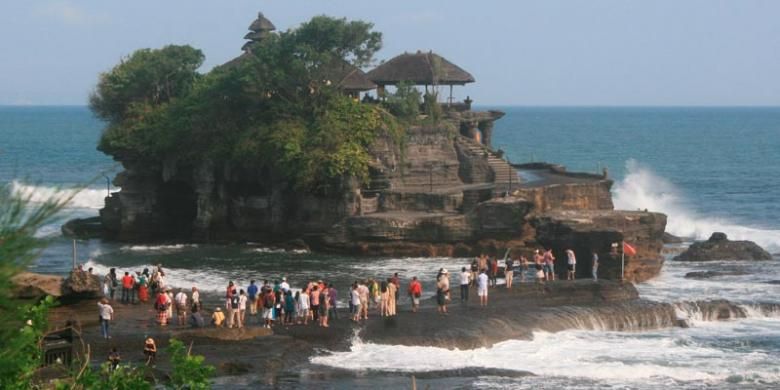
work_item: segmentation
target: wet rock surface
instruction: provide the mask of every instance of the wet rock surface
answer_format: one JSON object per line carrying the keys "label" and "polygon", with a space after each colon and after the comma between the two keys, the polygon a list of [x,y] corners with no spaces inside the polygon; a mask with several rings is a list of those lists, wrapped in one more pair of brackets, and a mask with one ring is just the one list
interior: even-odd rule
{"label": "wet rock surface", "polygon": [[702,261],[725,260],[772,260],[772,255],[752,241],[730,241],[725,233],[716,232],[706,241],[694,243],[684,252],[673,259],[679,261]]}

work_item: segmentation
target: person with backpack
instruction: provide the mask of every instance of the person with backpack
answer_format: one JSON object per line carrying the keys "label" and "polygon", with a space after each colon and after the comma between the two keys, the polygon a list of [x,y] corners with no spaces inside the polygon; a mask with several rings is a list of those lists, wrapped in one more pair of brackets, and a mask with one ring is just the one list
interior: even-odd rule
{"label": "person with backpack", "polygon": [[274,319],[273,315],[273,311],[276,303],[276,297],[272,289],[266,289],[266,292],[264,293],[262,298],[263,306],[262,316],[265,322],[264,327],[271,328]]}
{"label": "person with backpack", "polygon": [[509,256],[508,256],[505,261],[505,282],[507,290],[512,288],[513,278],[514,264],[514,260]]}
{"label": "person with backpack", "polygon": [[236,327],[239,328],[241,327],[240,318],[240,309],[239,311],[240,303],[240,297],[234,289],[227,299],[228,310],[228,314],[227,327],[230,328]]}

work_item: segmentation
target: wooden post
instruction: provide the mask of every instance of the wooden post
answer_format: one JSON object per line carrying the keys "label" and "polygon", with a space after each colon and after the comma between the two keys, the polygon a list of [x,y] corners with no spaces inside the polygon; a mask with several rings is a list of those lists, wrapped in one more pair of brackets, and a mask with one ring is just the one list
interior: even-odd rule
{"label": "wooden post", "polygon": [[73,270],[77,269],[77,250],[76,241],[77,240],[73,239],[72,244],[72,262],[73,264],[72,268]]}

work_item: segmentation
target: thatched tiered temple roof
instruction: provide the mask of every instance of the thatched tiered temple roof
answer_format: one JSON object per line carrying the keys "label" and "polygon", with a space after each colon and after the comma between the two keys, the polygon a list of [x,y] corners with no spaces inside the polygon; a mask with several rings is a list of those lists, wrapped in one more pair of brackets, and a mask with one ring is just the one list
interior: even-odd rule
{"label": "thatched tiered temple roof", "polygon": [[250,31],[244,37],[244,39],[250,40],[242,46],[242,50],[246,51],[250,49],[252,44],[265,38],[273,32],[276,28],[273,23],[264,16],[262,12],[259,12],[257,17],[248,28]]}
{"label": "thatched tiered temple roof", "polygon": [[441,56],[431,51],[430,52],[405,53],[397,56],[385,62],[369,72],[367,77],[380,86],[389,85],[396,85],[402,82],[411,82],[417,85],[462,85],[474,82],[474,77],[468,72]]}

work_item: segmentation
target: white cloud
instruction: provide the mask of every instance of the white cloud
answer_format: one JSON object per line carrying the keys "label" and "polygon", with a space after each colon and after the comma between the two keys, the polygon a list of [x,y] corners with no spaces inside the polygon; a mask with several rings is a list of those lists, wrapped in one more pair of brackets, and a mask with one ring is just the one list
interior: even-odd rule
{"label": "white cloud", "polygon": [[100,13],[93,12],[83,9],[69,1],[61,0],[47,2],[36,8],[36,13],[42,16],[51,18],[63,23],[70,25],[90,25],[104,23],[109,20],[108,15]]}

